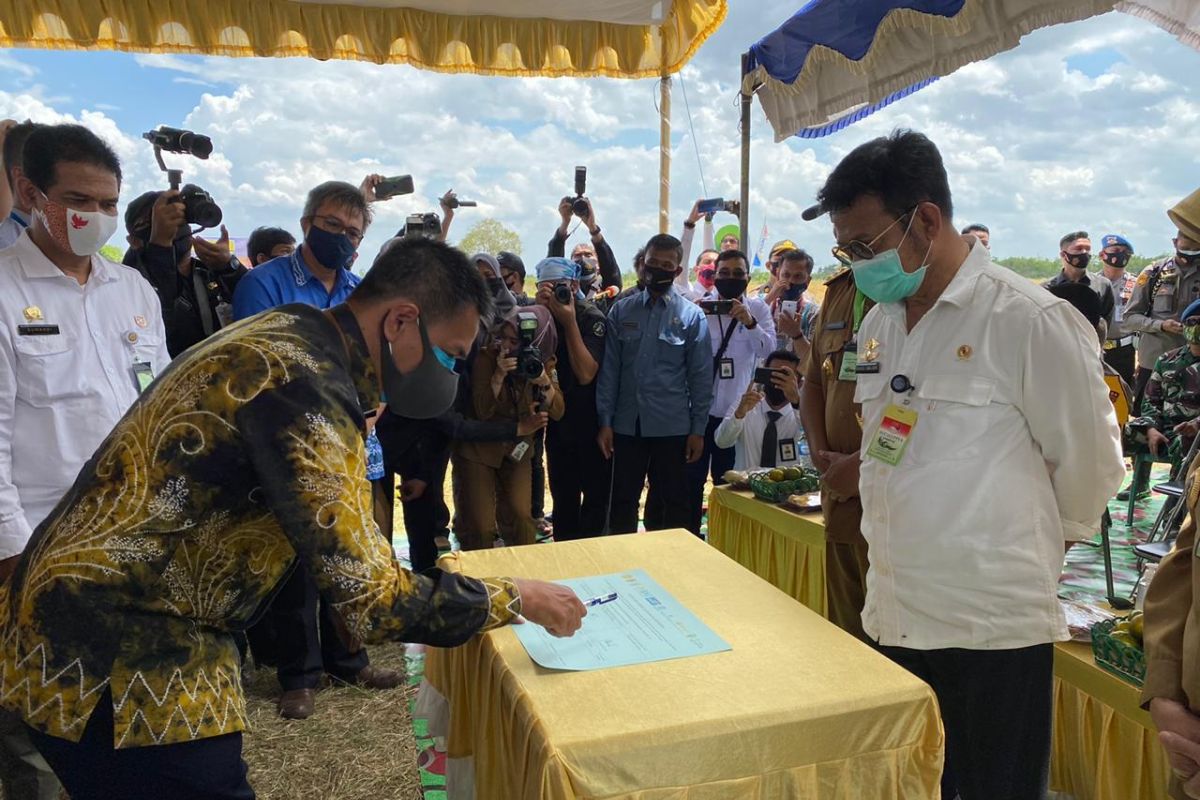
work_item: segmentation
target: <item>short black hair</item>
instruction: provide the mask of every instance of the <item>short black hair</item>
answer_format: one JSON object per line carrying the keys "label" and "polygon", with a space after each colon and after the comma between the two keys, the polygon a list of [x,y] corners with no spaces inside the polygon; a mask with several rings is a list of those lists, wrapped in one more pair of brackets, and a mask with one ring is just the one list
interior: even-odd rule
{"label": "short black hair", "polygon": [[990,232],[987,226],[981,223],[971,223],[962,229],[960,233],[964,236],[973,232],[980,232],[990,234]]}
{"label": "short black hair", "polygon": [[764,366],[772,361],[782,360],[794,366],[799,366],[801,358],[793,352],[788,350],[779,349],[772,352],[763,360]]}
{"label": "short black hair", "polygon": [[698,256],[695,263],[698,266],[702,260],[705,254],[710,253],[715,253],[720,255],[720,251],[711,248],[707,248],[702,250]]}
{"label": "short black hair", "polygon": [[683,257],[683,250],[681,241],[672,235],[659,233],[653,236],[648,240],[643,251],[643,255],[652,250],[672,250],[676,252],[678,260],[682,263]]}
{"label": "short black hair", "polygon": [[247,242],[247,255],[252,265],[256,265],[258,255],[263,255],[270,259],[272,250],[276,247],[283,244],[295,245],[296,241],[293,235],[285,229],[274,227],[258,227],[251,232]]}
{"label": "short black hair", "polygon": [[1080,230],[1065,234],[1060,240],[1060,250],[1064,250],[1075,241],[1082,239],[1090,239],[1089,235],[1086,231]]}
{"label": "short black hair", "polygon": [[887,136],[874,139],[856,147],[836,166],[816,196],[823,211],[838,212],[848,209],[862,196],[876,195],[886,210],[899,219],[909,213],[921,202],[931,202],[938,206],[944,218],[951,219],[953,210],[950,189],[942,157],[935,144],[923,134],[909,130],[897,129]]}
{"label": "short black hair", "polygon": [[418,305],[426,322],[432,324],[461,312],[464,307],[473,308],[485,319],[491,316],[493,308],[492,297],[476,267],[463,252],[440,242],[424,238],[394,240],[381,251],[362,280],[349,296],[351,300],[362,302],[383,302],[403,297]]}
{"label": "short black hair", "polygon": [[501,269],[517,273],[523,280],[526,276],[526,267],[521,257],[514,253],[507,251],[500,251],[496,257]]}
{"label": "short black hair", "polygon": [[800,261],[805,263],[810,273],[814,268],[814,259],[804,249],[795,248],[785,250],[778,254],[778,260],[781,266],[784,261]]}
{"label": "short black hair", "polygon": [[122,177],[119,159],[111,147],[84,126],[72,124],[39,126],[28,135],[22,153],[22,163],[24,174],[38,189],[45,192],[53,186],[57,179],[57,165],[61,163],[81,163],[97,166],[113,173],[120,185]]}
{"label": "short black hair", "polygon": [[308,194],[302,214],[302,219],[311,219],[322,205],[328,202],[341,209],[359,213],[363,219],[364,232],[373,220],[373,211],[360,189],[352,184],[340,181],[328,181],[315,186]]}
{"label": "short black hair", "polygon": [[731,249],[720,252],[715,262],[715,266],[719,269],[721,264],[726,261],[735,260],[740,259],[746,263],[747,268],[749,268],[749,261],[745,253],[740,250],[732,247]]}
{"label": "short black hair", "polygon": [[34,130],[44,127],[40,124],[27,120],[10,128],[4,141],[2,156],[6,179],[15,190],[15,183],[12,179],[12,170],[16,167],[23,168],[23,152],[26,141]]}

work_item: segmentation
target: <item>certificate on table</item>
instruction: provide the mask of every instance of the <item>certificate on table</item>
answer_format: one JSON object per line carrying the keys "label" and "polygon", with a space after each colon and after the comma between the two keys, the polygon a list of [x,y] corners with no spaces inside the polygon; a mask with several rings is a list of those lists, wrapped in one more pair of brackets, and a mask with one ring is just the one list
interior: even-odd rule
{"label": "certificate on table", "polygon": [[512,627],[532,660],[542,667],[559,670],[585,671],[682,658],[730,650],[730,646],[641,569],[597,576],[557,581],[571,588],[584,600],[616,593],[618,599],[589,608],[581,629],[569,638],[554,638],[540,626],[529,622]]}

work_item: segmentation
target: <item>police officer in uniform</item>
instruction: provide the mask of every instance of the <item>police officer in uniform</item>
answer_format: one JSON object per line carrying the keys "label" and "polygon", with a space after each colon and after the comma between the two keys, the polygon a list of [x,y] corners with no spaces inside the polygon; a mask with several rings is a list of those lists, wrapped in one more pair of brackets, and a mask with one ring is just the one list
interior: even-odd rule
{"label": "police officer in uniform", "polygon": [[851,269],[842,269],[826,282],[825,297],[813,325],[812,345],[801,392],[801,416],[814,464],[823,473],[822,500],[826,534],[826,571],[828,618],[844,630],[865,641],[861,618],[866,593],[867,545],[860,530],[862,508],[858,493],[858,467],[862,433],[860,407],[853,402],[856,383],[855,369],[860,345],[856,336],[861,322],[873,303],[856,289]]}
{"label": "police officer in uniform", "polygon": [[599,428],[596,406],[596,379],[603,360],[606,330],[606,316],[591,303],[583,299],[579,286],[579,263],[559,257],[550,257],[537,264],[537,303],[546,307],[553,316],[558,336],[556,361],[559,385],[565,404],[565,412],[560,420],[549,422],[546,435],[546,450],[553,509],[553,532],[556,542],[605,535],[612,467],[606,462],[595,443]]}
{"label": "police officer in uniform", "polygon": [[1137,279],[1125,270],[1134,252],[1132,244],[1125,237],[1115,234],[1109,234],[1102,237],[1099,258],[1103,264],[1102,274],[1112,285],[1117,298],[1114,313],[1114,324],[1107,330],[1103,348],[1103,358],[1106,363],[1114,367],[1124,380],[1131,385],[1135,382],[1136,342],[1134,335],[1124,328],[1124,310],[1131,299]]}

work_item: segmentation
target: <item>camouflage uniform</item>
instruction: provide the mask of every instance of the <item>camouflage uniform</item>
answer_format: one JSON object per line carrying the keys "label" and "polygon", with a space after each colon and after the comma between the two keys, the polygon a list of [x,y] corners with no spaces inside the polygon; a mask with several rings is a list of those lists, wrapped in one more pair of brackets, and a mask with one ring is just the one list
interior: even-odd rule
{"label": "camouflage uniform", "polygon": [[1188,345],[1162,353],[1156,361],[1145,391],[1140,410],[1141,416],[1130,422],[1128,427],[1133,448],[1136,452],[1148,452],[1146,432],[1149,428],[1156,428],[1171,442],[1167,454],[1176,464],[1190,443],[1181,439],[1174,431],[1175,425],[1193,420],[1200,416],[1200,357],[1193,354]]}

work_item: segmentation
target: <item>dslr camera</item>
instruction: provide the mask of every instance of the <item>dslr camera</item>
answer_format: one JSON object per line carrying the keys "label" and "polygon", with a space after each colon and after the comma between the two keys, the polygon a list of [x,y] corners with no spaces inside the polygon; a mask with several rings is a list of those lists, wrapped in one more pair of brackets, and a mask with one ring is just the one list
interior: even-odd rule
{"label": "dslr camera", "polygon": [[717,299],[719,300],[699,300],[698,304],[706,315],[727,315],[731,314],[733,307],[734,300]]}
{"label": "dslr camera", "polygon": [[538,322],[537,316],[529,312],[519,312],[517,330],[520,343],[516,358],[517,362],[514,375],[527,380],[534,380],[538,378],[544,373],[545,369],[540,352],[534,343],[537,334]]}
{"label": "dslr camera", "polygon": [[213,152],[213,144],[209,137],[186,130],[161,125],[157,130],[144,133],[143,138],[153,144],[156,160],[161,170],[167,173],[170,189],[180,191],[182,202],[185,208],[185,221],[189,226],[196,225],[203,229],[216,227],[222,222],[223,212],[208,192],[193,183],[180,186],[182,179],[182,170],[167,169],[162,157],[163,152],[183,154],[206,160]]}
{"label": "dslr camera", "polygon": [[570,305],[573,295],[569,283],[563,282],[558,282],[553,287],[553,295],[556,301],[562,305]]}
{"label": "dslr camera", "polygon": [[407,216],[405,227],[398,233],[399,237],[406,239],[416,239],[421,238],[436,239],[441,233],[441,219],[436,213],[427,212]]}

